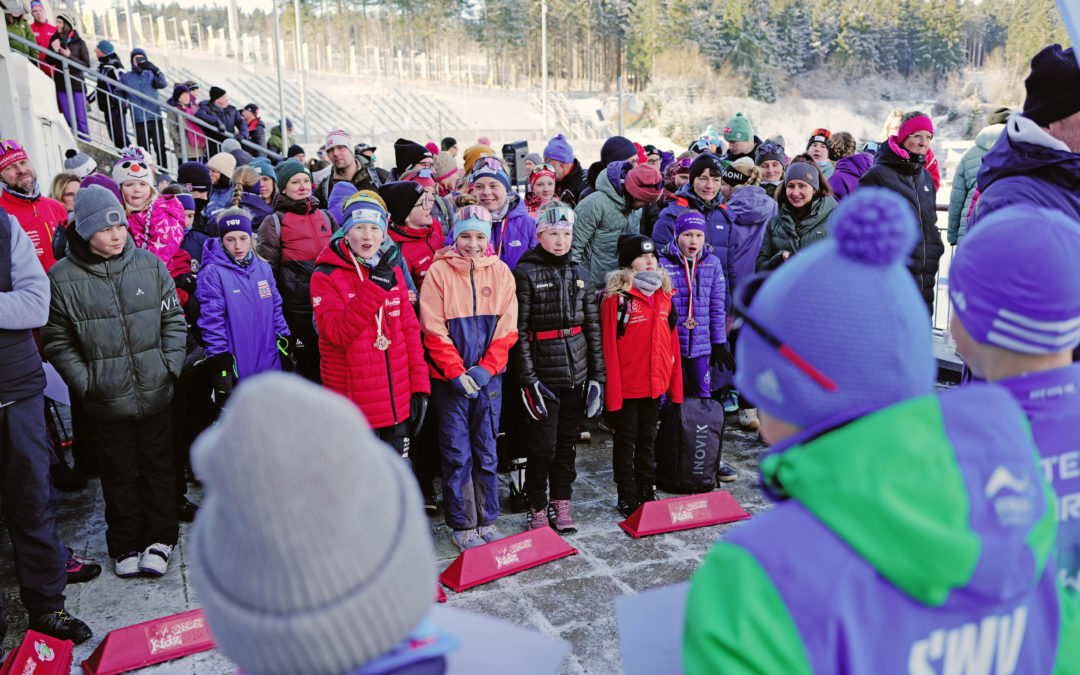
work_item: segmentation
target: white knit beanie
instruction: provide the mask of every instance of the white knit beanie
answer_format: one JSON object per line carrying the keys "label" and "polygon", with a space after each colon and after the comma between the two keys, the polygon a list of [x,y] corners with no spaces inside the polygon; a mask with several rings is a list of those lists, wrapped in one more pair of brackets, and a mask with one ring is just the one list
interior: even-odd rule
{"label": "white knit beanie", "polygon": [[192,579],[222,653],[244,670],[263,675],[338,675],[355,669],[385,653],[408,636],[432,606],[435,585],[434,554],[420,493],[407,463],[374,436],[355,404],[295,375],[269,372],[244,381],[230,400],[221,420],[197,440],[192,452],[193,466],[206,485],[206,494],[192,531]]}

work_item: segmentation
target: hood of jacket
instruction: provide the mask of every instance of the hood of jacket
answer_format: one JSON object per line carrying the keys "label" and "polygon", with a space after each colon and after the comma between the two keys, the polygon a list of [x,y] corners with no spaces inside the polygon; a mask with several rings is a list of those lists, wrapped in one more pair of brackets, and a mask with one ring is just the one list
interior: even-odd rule
{"label": "hood of jacket", "polygon": [[239,274],[244,274],[246,269],[251,269],[250,263],[246,268],[242,266],[225,250],[221,244],[221,239],[217,237],[211,237],[204,243],[201,261],[203,266],[212,263]]}
{"label": "hood of jacket", "polygon": [[831,213],[837,206],[837,202],[830,194],[812,201],[808,212],[800,221],[792,205],[785,203],[779,210],[780,220],[785,229],[801,238],[802,234],[812,229],[828,218]]}
{"label": "hood of jacket", "polygon": [[456,273],[467,276],[471,269],[490,267],[496,264],[499,260],[490,247],[485,255],[477,259],[468,258],[459,253],[454,246],[447,246],[436,253],[435,258],[435,262],[442,260],[446,262],[453,268]]}
{"label": "hood of jacket", "polygon": [[557,256],[545,250],[541,246],[537,245],[530,248],[523,254],[519,260],[519,264],[529,262],[555,267],[565,267],[572,262],[572,255],[569,251],[565,254],[561,256]]}
{"label": "hood of jacket", "polygon": [[1080,154],[1070,152],[1064,144],[1052,137],[1030,120],[1022,115],[1013,115],[1006,124],[1006,129],[984,157],[978,176],[977,183],[984,192],[996,180],[1011,176],[1032,176],[1069,190],[1080,190]]}
{"label": "hood of jacket", "polygon": [[729,212],[738,226],[750,226],[761,225],[777,213],[778,205],[761,186],[744,186],[734,191],[726,204]]}
{"label": "hood of jacket", "polygon": [[1005,129],[1005,124],[995,124],[984,127],[977,135],[975,139],[975,145],[987,152],[995,143]]}
{"label": "hood of jacket", "polygon": [[293,213],[301,215],[308,215],[315,212],[318,208],[318,199],[312,195],[305,199],[299,200],[290,198],[279,192],[274,199],[273,207],[275,211],[279,211],[287,213]]}
{"label": "hood of jacket", "polygon": [[106,55],[98,60],[99,66],[99,72],[105,67],[111,67],[119,70],[123,70],[123,64],[118,55],[114,52],[113,52]]}
{"label": "hood of jacket", "polygon": [[435,227],[436,220],[433,218],[432,224],[422,228],[416,228],[405,226],[400,227],[396,224],[390,223],[388,227],[388,235],[392,235],[393,241],[416,242],[422,242],[427,240],[431,235]]}
{"label": "hood of jacket", "polygon": [[[673,240],[660,248],[660,255],[676,266],[682,266],[683,255],[678,246],[677,241]],[[697,258],[699,263],[714,255],[713,247],[706,243],[703,249],[698,253]]]}
{"label": "hood of jacket", "polygon": [[[319,255],[316,260],[316,265],[327,264],[354,270],[353,255],[346,245],[345,233],[340,227],[332,236],[327,246]],[[361,266],[372,267],[383,260],[388,260],[392,265],[399,266],[403,265],[401,250],[387,237],[379,252],[379,257],[374,262],[357,260]]]}
{"label": "hood of jacket", "polygon": [[626,162],[616,161],[608,165],[606,169],[598,175],[595,185],[596,191],[605,194],[615,202],[623,210],[626,206],[626,201],[623,191],[623,181],[630,168]]}
{"label": "hood of jacket", "polygon": [[995,385],[976,385],[969,389],[909,399],[838,426],[834,419],[788,439],[767,452],[760,463],[764,488],[778,499],[796,499],[903,593],[925,605],[936,607],[948,601],[963,604],[1003,601],[1019,596],[1036,583],[1046,563],[1055,537],[1053,495],[1042,479],[1028,425],[1007,391]]}
{"label": "hood of jacket", "polygon": [[133,72],[136,68],[135,61],[136,56],[141,56],[145,62],[148,58],[146,52],[141,48],[136,48],[131,51],[130,58],[130,62]]}
{"label": "hood of jacket", "polygon": [[838,160],[835,165],[834,173],[849,173],[859,178],[868,171],[874,163],[875,155],[868,152],[861,152]]}
{"label": "hood of jacket", "polygon": [[911,154],[900,146],[896,136],[891,136],[888,141],[880,146],[874,158],[874,165],[883,165],[891,168],[899,173],[907,175],[915,175],[926,165],[926,155]]}

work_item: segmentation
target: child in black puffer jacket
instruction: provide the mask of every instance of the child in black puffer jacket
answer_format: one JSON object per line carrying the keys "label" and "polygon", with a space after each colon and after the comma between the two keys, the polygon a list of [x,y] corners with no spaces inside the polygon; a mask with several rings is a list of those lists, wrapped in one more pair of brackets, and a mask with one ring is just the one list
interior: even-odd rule
{"label": "child in black puffer jacket", "polygon": [[[559,533],[571,533],[577,530],[568,508],[575,477],[576,443],[583,418],[596,416],[602,409],[605,375],[598,306],[594,286],[585,268],[572,259],[571,248],[574,211],[556,200],[545,206],[537,218],[536,237],[539,245],[525,252],[514,271],[517,288],[519,337],[510,354],[529,420],[525,490],[529,503],[527,530],[550,525]],[[550,481],[550,503],[547,489]]]}

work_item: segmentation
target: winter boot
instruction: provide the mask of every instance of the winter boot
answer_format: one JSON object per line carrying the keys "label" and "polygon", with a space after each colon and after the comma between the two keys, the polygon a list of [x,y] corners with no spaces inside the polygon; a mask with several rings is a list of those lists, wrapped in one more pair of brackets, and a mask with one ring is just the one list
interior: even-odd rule
{"label": "winter boot", "polygon": [[56,489],[63,492],[77,492],[82,490],[87,486],[87,481],[86,477],[76,472],[62,459],[50,467],[50,472]]}
{"label": "winter boot", "polygon": [[618,485],[617,509],[624,517],[628,517],[637,510],[641,503],[638,499],[636,488],[632,485]]}
{"label": "winter boot", "polygon": [[644,484],[639,488],[638,497],[641,504],[652,501],[656,501],[657,497],[654,486],[650,484]]}
{"label": "winter boot", "polygon": [[757,430],[760,425],[757,414],[756,408],[749,408],[745,409],[740,409],[738,415],[740,427],[749,430]]}
{"label": "winter boot", "polygon": [[476,531],[484,543],[490,543],[505,538],[505,536],[497,529],[495,523],[481,526]]}
{"label": "winter boot", "polygon": [[476,529],[469,529],[465,530],[456,530],[452,533],[451,538],[452,542],[457,548],[463,552],[467,550],[485,544],[484,540],[480,537]]}
{"label": "winter boot", "polygon": [[525,530],[527,531],[542,528],[548,525],[548,517],[547,513],[549,507],[545,507],[537,510],[530,507],[527,516]]}
{"label": "winter boot", "polygon": [[561,534],[576,533],[578,528],[570,514],[569,500],[552,500],[547,507],[547,518],[552,528]]}

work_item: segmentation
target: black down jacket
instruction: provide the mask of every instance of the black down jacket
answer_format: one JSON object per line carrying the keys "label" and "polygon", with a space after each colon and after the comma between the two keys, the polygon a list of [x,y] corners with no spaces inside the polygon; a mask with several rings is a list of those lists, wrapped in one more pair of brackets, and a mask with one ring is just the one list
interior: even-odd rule
{"label": "black down jacket", "polygon": [[895,138],[882,145],[875,156],[874,164],[859,180],[859,186],[879,186],[893,191],[904,197],[911,203],[921,227],[921,234],[908,265],[932,315],[935,295],[935,285],[940,259],[946,250],[941,235],[937,227],[936,190],[930,173],[925,167],[925,155],[910,154],[894,145]]}
{"label": "black down jacket", "polygon": [[173,281],[163,263],[147,250],[135,248],[130,236],[121,254],[106,260],[90,252],[89,245],[73,232],[69,235],[67,256],[50,269],[51,303],[48,324],[40,330],[46,358],[54,365],[74,395],[83,400],[89,414],[101,420],[137,420],[162,412],[172,401],[174,379],[180,375],[185,358],[186,326]]}
{"label": "black down jacket", "polygon": [[[513,271],[517,287],[519,337],[511,352],[512,371],[518,374],[520,386],[530,386],[538,380],[551,390],[568,389],[584,385],[587,380],[605,381],[605,375],[599,319],[599,311],[594,286],[583,266],[571,260],[571,255],[555,256],[538,246],[528,249]],[[566,334],[554,337],[537,336],[538,332],[561,331]],[[570,335],[573,328],[581,331]]]}

